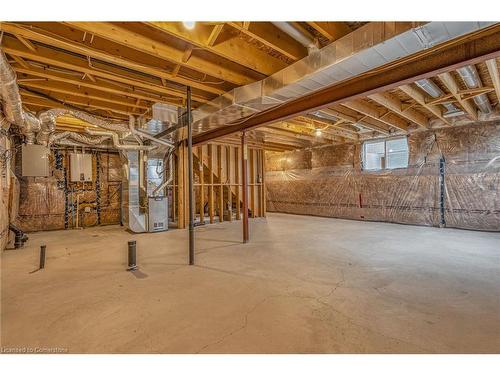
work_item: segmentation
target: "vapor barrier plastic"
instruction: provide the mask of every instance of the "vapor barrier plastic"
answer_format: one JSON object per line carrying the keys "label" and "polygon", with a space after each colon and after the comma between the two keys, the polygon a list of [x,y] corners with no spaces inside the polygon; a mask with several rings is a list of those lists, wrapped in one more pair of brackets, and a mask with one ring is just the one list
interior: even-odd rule
{"label": "vapor barrier plastic", "polygon": [[[65,229],[65,193],[62,184],[64,177],[63,170],[56,170],[52,159],[50,167],[50,177],[26,177],[20,179],[20,198],[19,213],[14,222],[24,231],[28,232],[44,230]],[[100,156],[100,213],[102,225],[120,223],[120,212],[122,169],[119,155],[102,152]],[[87,227],[97,225],[96,198],[95,182],[83,184],[79,183],[68,183],[68,227],[73,228],[76,223],[76,209],[77,195],[80,195],[79,202],[79,226]],[[93,173],[95,181],[95,156],[93,156]],[[84,206],[91,207],[90,212],[85,212]]]}
{"label": "vapor barrier plastic", "polygon": [[[480,123],[467,126],[441,129],[415,133],[409,136],[409,168],[379,171],[363,171],[361,167],[361,145],[328,146],[284,153],[266,153],[266,166],[267,206],[270,211],[375,221],[496,231],[500,231],[500,122]],[[440,158],[444,158],[444,174],[440,170]]]}

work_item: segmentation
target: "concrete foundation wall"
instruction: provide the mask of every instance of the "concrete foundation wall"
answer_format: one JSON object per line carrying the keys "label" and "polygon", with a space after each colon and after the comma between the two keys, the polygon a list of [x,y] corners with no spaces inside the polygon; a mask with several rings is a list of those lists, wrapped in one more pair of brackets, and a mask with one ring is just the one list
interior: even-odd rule
{"label": "concrete foundation wall", "polygon": [[267,206],[269,211],[343,218],[434,226],[440,226],[442,217],[440,211],[441,197],[439,163],[441,156],[445,158],[444,191],[444,226],[470,229],[500,231],[500,121],[414,133],[409,136],[410,155],[408,168],[388,171],[362,171],[361,166],[361,144],[352,144],[320,147],[283,153],[266,153],[266,172]]}

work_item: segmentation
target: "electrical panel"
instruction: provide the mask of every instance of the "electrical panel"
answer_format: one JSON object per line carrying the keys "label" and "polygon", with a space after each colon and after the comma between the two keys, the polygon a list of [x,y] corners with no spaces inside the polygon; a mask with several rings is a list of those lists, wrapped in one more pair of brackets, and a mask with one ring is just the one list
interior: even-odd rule
{"label": "electrical panel", "polygon": [[22,144],[22,175],[25,177],[48,177],[50,172],[49,165],[49,161],[50,149],[47,147],[42,145],[28,144]]}
{"label": "electrical panel", "polygon": [[70,153],[70,182],[87,182],[92,181],[92,154],[76,153]]}

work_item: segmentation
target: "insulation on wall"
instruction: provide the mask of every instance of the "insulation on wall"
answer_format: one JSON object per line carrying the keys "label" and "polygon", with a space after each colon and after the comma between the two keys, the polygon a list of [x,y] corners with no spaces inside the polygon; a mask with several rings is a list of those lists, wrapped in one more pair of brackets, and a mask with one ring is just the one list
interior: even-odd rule
{"label": "insulation on wall", "polygon": [[[93,181],[84,183],[80,182],[72,183],[67,177],[67,193],[64,188],[64,176],[65,170],[56,168],[55,157],[50,163],[50,177],[36,177],[20,178],[20,198],[19,212],[16,222],[22,230],[29,232],[33,231],[62,229],[75,227],[78,214],[78,227],[86,227],[99,225],[97,210],[97,187],[96,183],[97,169],[97,153],[93,153]],[[100,164],[99,168],[100,208],[100,225],[120,223],[120,193],[122,168],[119,155],[115,153],[99,152]],[[68,169],[69,158],[66,151],[61,151],[64,168]],[[77,211],[77,199],[78,195],[79,208]],[[88,208],[86,213],[85,207],[90,207]]]}
{"label": "insulation on wall", "polygon": [[[268,210],[281,212],[363,220],[496,231],[500,231],[500,121],[487,123],[478,123],[466,126],[414,133],[409,136],[409,167],[402,169],[375,171],[363,171],[361,165],[361,145],[355,144],[328,146],[282,153],[266,153],[266,181]],[[444,158],[444,180],[443,191],[440,182],[440,158]]]}
{"label": "insulation on wall", "polygon": [[7,136],[0,133],[0,251],[6,248],[9,238],[9,222],[10,214],[9,210],[11,199],[11,195],[13,187],[10,168],[10,163],[12,152],[11,144]]}

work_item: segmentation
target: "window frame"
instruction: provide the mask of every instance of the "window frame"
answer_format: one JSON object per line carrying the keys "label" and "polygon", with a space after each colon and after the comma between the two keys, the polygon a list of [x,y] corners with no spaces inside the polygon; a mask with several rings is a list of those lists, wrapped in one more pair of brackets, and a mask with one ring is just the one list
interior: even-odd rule
{"label": "window frame", "polygon": [[[394,137],[375,139],[367,140],[362,143],[361,152],[361,171],[374,172],[389,170],[407,169],[409,166],[410,152],[408,140],[408,136],[398,136]],[[388,168],[387,165],[388,154],[387,151],[387,142],[393,140],[398,140],[401,139],[405,139],[407,148],[407,159],[406,166],[402,167]],[[380,168],[374,169],[366,169],[366,144],[380,143],[383,142],[384,146],[384,153]]]}

